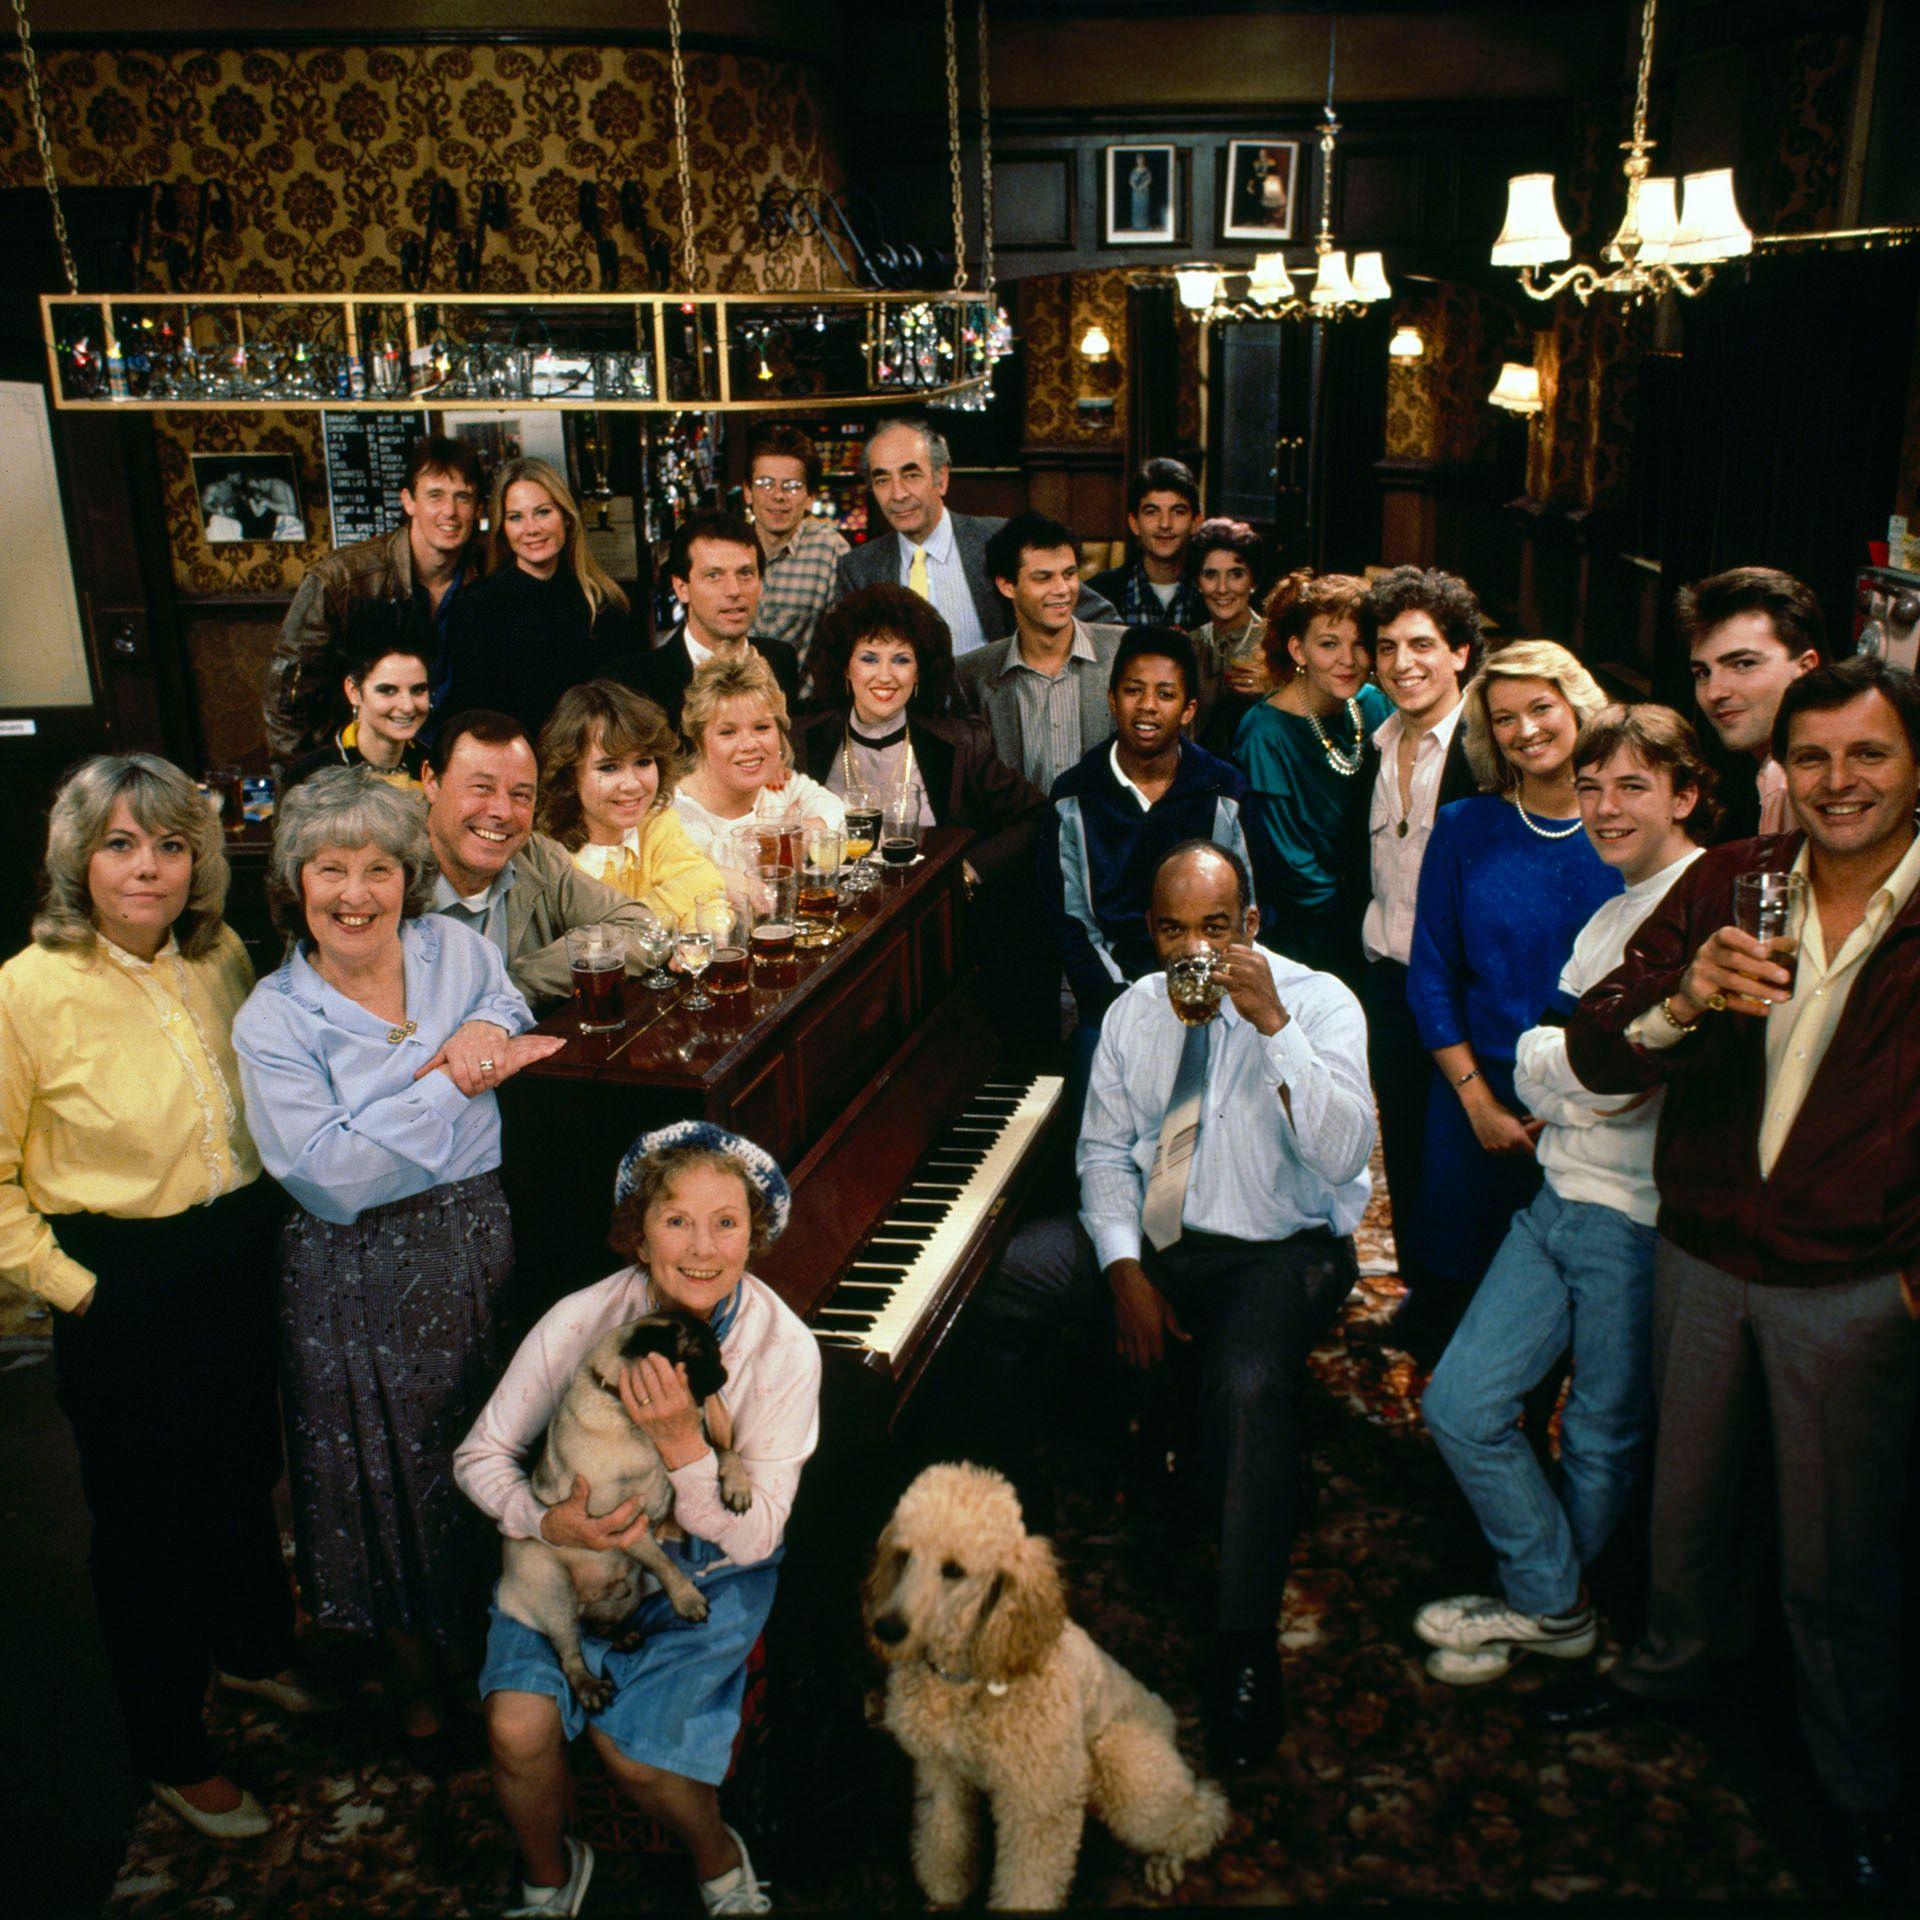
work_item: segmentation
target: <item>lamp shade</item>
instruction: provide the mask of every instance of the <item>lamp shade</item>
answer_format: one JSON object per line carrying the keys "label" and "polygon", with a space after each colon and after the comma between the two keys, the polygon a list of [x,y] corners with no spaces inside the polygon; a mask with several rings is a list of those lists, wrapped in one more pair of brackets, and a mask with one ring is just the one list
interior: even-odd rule
{"label": "lamp shade", "polygon": [[1711,263],[1751,253],[1754,239],[1736,207],[1732,169],[1719,169],[1685,176],[1677,229],[1666,257],[1671,264]]}
{"label": "lamp shade", "polygon": [[1174,268],[1174,277],[1182,306],[1193,312],[1204,312],[1215,304],[1221,278],[1219,270],[1204,262]]}
{"label": "lamp shade", "polygon": [[1392,290],[1385,273],[1383,255],[1378,251],[1368,251],[1356,255],[1353,263],[1352,282],[1354,297],[1365,302],[1373,302],[1390,298]]}
{"label": "lamp shade", "polygon": [[1497,266],[1521,268],[1565,261],[1571,254],[1571,241],[1557,213],[1553,174],[1542,173],[1511,177],[1506,221],[1493,247],[1490,261]]}
{"label": "lamp shade", "polygon": [[1508,411],[1521,414],[1537,414],[1543,409],[1538,370],[1532,365],[1506,361],[1502,367],[1495,387],[1489,395],[1489,403]]}
{"label": "lamp shade", "polygon": [[1424,339],[1418,328],[1411,325],[1402,325],[1396,329],[1389,342],[1388,351],[1391,357],[1399,359],[1415,359],[1424,355]]}
{"label": "lamp shade", "polygon": [[1099,362],[1108,358],[1111,351],[1110,340],[1097,320],[1088,325],[1079,343],[1079,352],[1090,361]]}
{"label": "lamp shade", "polygon": [[1291,297],[1295,290],[1282,252],[1275,250],[1257,254],[1249,279],[1248,296],[1258,304],[1269,305]]}
{"label": "lamp shade", "polygon": [[1309,295],[1312,305],[1319,307],[1355,301],[1358,297],[1349,274],[1346,251],[1334,249],[1319,256],[1315,280]]}

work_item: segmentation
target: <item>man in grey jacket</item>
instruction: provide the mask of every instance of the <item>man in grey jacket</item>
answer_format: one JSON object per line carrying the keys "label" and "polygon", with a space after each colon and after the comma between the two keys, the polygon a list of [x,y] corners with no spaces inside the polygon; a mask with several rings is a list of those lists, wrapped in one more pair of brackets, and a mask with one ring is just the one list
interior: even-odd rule
{"label": "man in grey jacket", "polygon": [[[907,586],[934,604],[950,628],[956,662],[1010,630],[1010,609],[996,590],[985,561],[988,540],[1004,523],[993,518],[955,513],[945,506],[951,459],[944,437],[922,423],[901,419],[880,420],[865,447],[867,483],[889,529],[841,556],[835,600],[880,582]],[[1085,621],[1112,621],[1117,617],[1109,604],[1082,587],[1077,615]]]}
{"label": "man in grey jacket", "polygon": [[531,830],[537,793],[537,760],[523,728],[506,714],[476,710],[454,717],[436,744],[423,771],[429,838],[439,870],[435,910],[462,921],[493,941],[505,957],[511,977],[538,1011],[564,999],[572,989],[564,936],[570,928],[597,923],[638,924],[642,905],[580,870],[560,843]]}

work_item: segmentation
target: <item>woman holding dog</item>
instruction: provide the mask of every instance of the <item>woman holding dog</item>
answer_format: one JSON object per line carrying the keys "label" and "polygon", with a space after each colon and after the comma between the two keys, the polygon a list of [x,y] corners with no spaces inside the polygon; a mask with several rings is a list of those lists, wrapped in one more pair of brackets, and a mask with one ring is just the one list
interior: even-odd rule
{"label": "woman holding dog", "polygon": [[136,1764],[164,1804],[206,1836],[237,1840],[269,1832],[270,1815],[222,1770],[202,1722],[208,1674],[294,1712],[326,1705],[292,1673],[293,1613],[270,1495],[280,1470],[271,1303],[272,1240],[281,1211],[249,1132],[230,1029],[253,979],[243,945],[221,919],[229,878],[219,829],[191,779],[164,759],[137,754],[90,759],[68,778],[51,807],[44,902],[28,947],[0,969],[0,1276],[49,1303],[60,1405],[73,1426],[93,1529],[90,1568],[102,1638]]}
{"label": "woman holding dog", "polygon": [[819,1347],[807,1328],[746,1265],[785,1228],[791,1197],[777,1165],[755,1144],[705,1121],[683,1121],[639,1138],[620,1165],[610,1239],[632,1264],[557,1304],[531,1331],[455,1458],[455,1478],[507,1537],[598,1549],[629,1547],[648,1527],[630,1502],[596,1514],[593,1488],[581,1478],[560,1505],[542,1506],[525,1469],[581,1365],[606,1334],[652,1311],[677,1308],[706,1321],[719,1341],[734,1446],[753,1483],[751,1504],[736,1513],[723,1500],[719,1467],[682,1367],[649,1352],[621,1376],[617,1391],[629,1419],[656,1447],[674,1487],[674,1537],[662,1542],[709,1603],[704,1623],[682,1621],[661,1591],[648,1594],[631,1621],[639,1643],[585,1640],[586,1664],[616,1688],[611,1702],[590,1714],[572,1694],[549,1640],[495,1607],[481,1678],[497,1794],[523,1856],[522,1916],[577,1915],[594,1863],[590,1847],[566,1834],[566,1743],[584,1728],[621,1791],[686,1845],[707,1913],[765,1913],[771,1909],[738,1834],[721,1819],[716,1789],[726,1775],[744,1696],[746,1662],[771,1609],[787,1516],[818,1435]]}
{"label": "woman holding dog", "polygon": [[319,1623],[387,1641],[402,1734],[412,1758],[429,1767],[444,1759],[445,1654],[468,1639],[489,1545],[448,1478],[449,1457],[494,1369],[493,1308],[514,1264],[511,1230],[500,1183],[499,1084],[564,1043],[529,1033],[534,1017],[490,941],[430,908],[436,869],[420,808],[364,767],[317,771],[283,800],[267,883],[276,921],[295,943],[286,963],[260,983],[234,1023],[235,1044],[260,1159],[296,1202],[282,1245],[281,1321],[285,1403],[301,1586]]}

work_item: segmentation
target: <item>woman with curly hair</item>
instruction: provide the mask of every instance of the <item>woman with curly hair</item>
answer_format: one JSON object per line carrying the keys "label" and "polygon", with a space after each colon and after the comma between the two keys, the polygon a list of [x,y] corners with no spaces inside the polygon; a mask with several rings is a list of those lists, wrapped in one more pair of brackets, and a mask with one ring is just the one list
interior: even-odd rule
{"label": "woman with curly hair", "polygon": [[617,681],[601,678],[566,690],[541,733],[538,828],[563,845],[581,870],[652,908],[670,924],[679,925],[700,901],[724,891],[720,869],[690,840],[672,804],[678,739],[661,708]]}
{"label": "woman with curly hair", "polygon": [[1520,1117],[1513,1083],[1518,1039],[1555,1002],[1557,982],[1581,927],[1623,884],[1583,833],[1575,792],[1574,750],[1580,727],[1606,704],[1600,688],[1574,655],[1554,642],[1519,639],[1487,657],[1463,697],[1467,756],[1484,791],[1440,809],[1421,869],[1406,992],[1439,1076],[1430,1093],[1421,1182],[1413,1226],[1430,1303],[1415,1293],[1405,1310],[1416,1356],[1452,1331],[1505,1234],[1512,1214],[1532,1201],[1541,1177],[1533,1152],[1539,1124]]}
{"label": "woman with curly hair", "polygon": [[1203,746],[1227,758],[1242,717],[1274,687],[1265,656],[1263,619],[1257,604],[1266,584],[1267,555],[1263,543],[1248,524],[1219,516],[1205,521],[1195,531],[1191,548],[1196,585],[1210,617],[1191,632],[1206,684],[1217,689],[1197,736]]}

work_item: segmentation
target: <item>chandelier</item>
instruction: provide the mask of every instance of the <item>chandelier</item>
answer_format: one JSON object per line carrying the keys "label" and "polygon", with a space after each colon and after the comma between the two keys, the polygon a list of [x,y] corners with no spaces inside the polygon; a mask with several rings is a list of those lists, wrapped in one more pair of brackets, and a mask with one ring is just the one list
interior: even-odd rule
{"label": "chandelier", "polygon": [[[1392,297],[1381,251],[1360,252],[1349,266],[1347,250],[1335,247],[1331,216],[1334,155],[1340,126],[1333,109],[1338,19],[1330,25],[1327,99],[1320,131],[1320,227],[1315,242],[1314,280],[1304,294],[1296,289],[1282,250],[1259,252],[1251,269],[1223,269],[1208,263],[1192,263],[1172,269],[1181,305],[1203,323],[1287,319],[1333,320],[1363,313],[1371,305]],[[1245,290],[1237,297],[1229,292],[1228,281],[1245,278]]]}
{"label": "chandelier", "polygon": [[1753,239],[1736,206],[1732,170],[1725,168],[1686,175],[1680,195],[1672,176],[1648,177],[1653,143],[1646,134],[1656,0],[1645,0],[1631,140],[1623,143],[1626,190],[1624,218],[1602,256],[1614,265],[1604,271],[1581,261],[1541,282],[1534,271],[1571,258],[1571,240],[1557,212],[1553,174],[1537,173],[1511,178],[1505,224],[1491,252],[1492,265],[1519,269],[1522,287],[1534,299],[1549,300],[1570,289],[1585,304],[1598,291],[1635,303],[1668,291],[1692,298],[1710,283],[1715,265],[1752,252]]}

